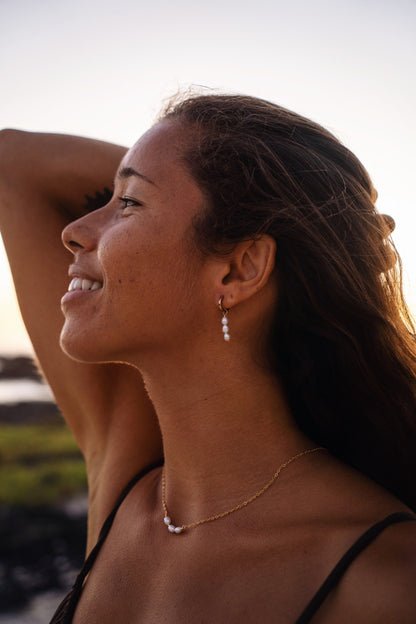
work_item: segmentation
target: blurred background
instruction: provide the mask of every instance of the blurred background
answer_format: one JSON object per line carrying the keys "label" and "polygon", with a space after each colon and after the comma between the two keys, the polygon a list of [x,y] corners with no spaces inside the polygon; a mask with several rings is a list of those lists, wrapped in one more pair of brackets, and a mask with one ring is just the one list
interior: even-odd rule
{"label": "blurred background", "polygon": [[[0,0],[0,127],[78,134],[130,145],[150,126],[166,98],[190,85],[249,94],[269,99],[319,122],[338,136],[365,164],[379,193],[378,208],[396,219],[394,239],[403,259],[406,295],[415,314],[416,310],[416,246],[414,242],[416,203],[413,187],[416,167],[416,36],[416,0],[293,0],[289,3],[278,0],[242,0],[178,1],[106,0]],[[86,500],[85,477],[81,458],[54,405],[50,392],[39,380],[31,363],[32,351],[19,316],[4,251],[0,245],[0,621],[5,624],[47,622],[82,558],[82,535],[85,525]]]}

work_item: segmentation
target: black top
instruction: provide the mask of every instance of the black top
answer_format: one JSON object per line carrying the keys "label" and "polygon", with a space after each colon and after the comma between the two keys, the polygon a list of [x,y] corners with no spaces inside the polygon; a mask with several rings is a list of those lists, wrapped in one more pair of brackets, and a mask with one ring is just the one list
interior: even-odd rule
{"label": "black top", "polygon": [[[332,589],[336,586],[354,559],[387,527],[393,524],[416,519],[415,514],[404,512],[398,512],[388,516],[371,527],[357,539],[336,565],[294,624],[308,624]],[[97,543],[86,560],[71,590],[59,606],[49,624],[71,624],[73,617],[83,589],[84,580],[91,569],[110,530],[119,507],[136,483],[153,469],[162,465],[158,463],[149,466],[133,478],[125,488],[119,497],[114,508],[107,518],[101,530]]]}

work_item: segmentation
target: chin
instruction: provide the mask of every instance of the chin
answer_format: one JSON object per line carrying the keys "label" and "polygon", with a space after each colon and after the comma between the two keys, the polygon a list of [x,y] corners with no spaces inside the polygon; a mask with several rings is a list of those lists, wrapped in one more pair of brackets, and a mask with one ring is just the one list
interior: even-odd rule
{"label": "chin", "polygon": [[84,363],[121,363],[134,364],[130,360],[129,355],[116,349],[111,349],[109,344],[104,341],[101,332],[99,338],[90,333],[74,331],[65,323],[60,336],[60,346],[63,352],[73,360]]}
{"label": "chin", "polygon": [[76,361],[86,363],[98,363],[99,359],[97,354],[92,352],[86,345],[81,346],[73,343],[72,341],[67,341],[61,337],[60,342],[60,346],[63,352],[70,358]]}
{"label": "chin", "polygon": [[96,341],[90,336],[84,335],[80,335],[76,332],[71,332],[65,324],[60,334],[60,346],[63,352],[72,359],[80,362],[89,363],[96,363],[108,360],[102,358],[103,355],[97,347]]}

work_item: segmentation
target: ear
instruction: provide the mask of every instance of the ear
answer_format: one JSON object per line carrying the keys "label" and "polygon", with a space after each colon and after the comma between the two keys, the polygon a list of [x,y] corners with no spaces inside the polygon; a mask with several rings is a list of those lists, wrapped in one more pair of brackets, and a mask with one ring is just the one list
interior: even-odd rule
{"label": "ear", "polygon": [[222,304],[224,308],[230,308],[234,305],[246,300],[262,289],[268,282],[275,265],[276,241],[271,236],[264,234],[253,240],[241,242],[234,249],[225,259],[221,283],[218,287],[218,297],[223,297]]}

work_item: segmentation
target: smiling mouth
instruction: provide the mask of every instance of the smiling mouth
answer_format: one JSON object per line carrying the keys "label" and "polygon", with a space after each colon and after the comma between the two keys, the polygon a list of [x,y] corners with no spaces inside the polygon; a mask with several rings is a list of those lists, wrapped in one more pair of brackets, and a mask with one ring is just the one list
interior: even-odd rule
{"label": "smiling mouth", "polygon": [[81,291],[94,291],[102,288],[102,282],[79,278],[73,278],[70,283],[68,287],[68,293],[76,290]]}

